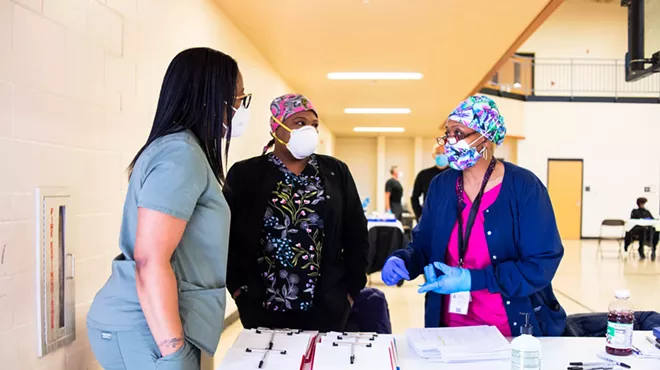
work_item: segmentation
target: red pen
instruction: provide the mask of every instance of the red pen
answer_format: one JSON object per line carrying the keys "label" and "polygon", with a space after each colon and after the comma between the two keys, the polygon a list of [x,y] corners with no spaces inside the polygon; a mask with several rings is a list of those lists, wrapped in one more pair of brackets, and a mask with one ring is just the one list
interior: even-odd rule
{"label": "red pen", "polygon": [[394,365],[392,349],[390,348],[387,350],[389,351],[391,366],[391,370],[394,370]]}

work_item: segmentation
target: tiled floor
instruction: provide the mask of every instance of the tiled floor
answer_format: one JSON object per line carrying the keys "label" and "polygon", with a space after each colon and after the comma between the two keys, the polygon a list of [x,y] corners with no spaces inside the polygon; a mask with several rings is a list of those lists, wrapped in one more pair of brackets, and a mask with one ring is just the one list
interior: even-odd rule
{"label": "tiled floor", "polygon": [[[553,284],[559,300],[569,314],[587,312],[606,311],[609,303],[613,297],[613,290],[619,288],[631,289],[632,301],[637,309],[660,311],[660,262],[639,261],[637,256],[630,258],[626,257],[622,260],[617,258],[617,244],[613,242],[603,243],[604,258],[596,258],[597,243],[592,241],[569,241],[564,243],[565,249],[565,256]],[[404,332],[406,328],[423,326],[423,297],[417,293],[417,286],[422,280],[407,283],[401,288],[388,288],[381,282],[379,276],[373,275],[371,285],[386,292],[391,314],[394,333]],[[223,334],[215,360],[216,366],[233,342],[241,329],[240,323],[236,323],[227,329]]]}

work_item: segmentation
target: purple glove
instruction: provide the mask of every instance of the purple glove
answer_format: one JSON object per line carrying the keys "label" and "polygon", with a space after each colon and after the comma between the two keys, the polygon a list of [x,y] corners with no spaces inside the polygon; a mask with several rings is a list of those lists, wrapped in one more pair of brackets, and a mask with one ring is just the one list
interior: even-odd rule
{"label": "purple glove", "polygon": [[381,275],[383,281],[387,286],[391,286],[396,285],[399,281],[404,280],[410,280],[409,273],[407,269],[403,260],[395,256],[391,256],[386,262],[382,270]]}

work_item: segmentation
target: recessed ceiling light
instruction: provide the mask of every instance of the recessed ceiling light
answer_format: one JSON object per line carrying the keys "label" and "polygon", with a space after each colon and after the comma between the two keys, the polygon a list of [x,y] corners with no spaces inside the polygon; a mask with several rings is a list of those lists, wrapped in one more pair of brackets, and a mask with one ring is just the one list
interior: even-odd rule
{"label": "recessed ceiling light", "polygon": [[347,114],[410,114],[411,110],[408,108],[345,108],[344,112]]}
{"label": "recessed ceiling light", "polygon": [[354,132],[371,132],[392,133],[400,133],[405,132],[405,128],[401,127],[354,127]]}
{"label": "recessed ceiling light", "polygon": [[422,73],[400,72],[338,72],[334,73],[328,73],[327,78],[331,80],[419,80],[423,78]]}

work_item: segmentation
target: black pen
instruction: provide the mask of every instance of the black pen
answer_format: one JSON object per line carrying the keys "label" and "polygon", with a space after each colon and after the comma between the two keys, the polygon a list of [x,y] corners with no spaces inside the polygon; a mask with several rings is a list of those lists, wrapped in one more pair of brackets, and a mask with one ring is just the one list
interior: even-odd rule
{"label": "black pen", "polygon": [[660,345],[658,341],[658,339],[654,338],[649,336],[648,338],[647,336],[647,341],[653,345],[656,347],[654,348],[660,349]]}
{"label": "black pen", "polygon": [[610,364],[606,362],[570,362],[569,365],[572,366],[586,367],[597,366],[606,366]]}
{"label": "black pen", "polygon": [[265,361],[268,355],[269,351],[267,349],[264,353],[262,358],[259,363],[258,368],[261,369],[265,363]]}
{"label": "black pen", "polygon": [[273,348],[274,343],[273,343],[275,335],[275,331],[272,331],[271,334],[268,347],[269,350],[272,350]]}
{"label": "black pen", "polygon": [[598,354],[597,357],[601,360],[602,360],[614,365],[628,369],[631,369],[631,366],[622,362],[620,362],[617,360],[610,358],[605,355],[601,354]]}
{"label": "black pen", "polygon": [[355,345],[353,344],[351,344],[351,352],[350,361],[351,365],[353,365],[355,361]]}

